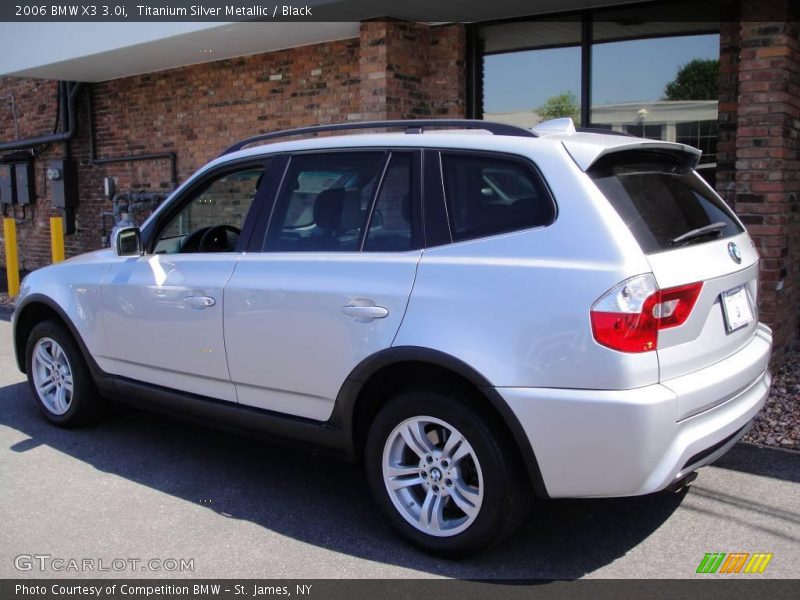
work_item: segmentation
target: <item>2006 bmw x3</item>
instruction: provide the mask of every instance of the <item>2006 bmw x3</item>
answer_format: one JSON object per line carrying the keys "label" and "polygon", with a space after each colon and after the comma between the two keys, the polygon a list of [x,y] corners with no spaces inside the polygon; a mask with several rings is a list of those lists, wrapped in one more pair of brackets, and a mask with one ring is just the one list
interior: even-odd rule
{"label": "2006 bmw x3", "polygon": [[[364,463],[372,492],[392,524],[409,540],[430,551],[452,555],[476,552],[508,534],[523,519],[532,498],[638,496],[678,485],[729,449],[744,433],[768,396],[771,331],[756,318],[758,255],[742,224],[694,169],[700,151],[680,144],[576,130],[568,119],[530,130],[483,122],[416,121],[328,126],[257,136],[237,144],[182,184],[141,228],[118,231],[114,246],[36,271],[25,278],[14,319],[16,354],[43,415],[57,425],[74,426],[96,417],[109,397],[184,416],[325,446]],[[399,128],[401,132],[319,137],[307,134],[368,127]]]}

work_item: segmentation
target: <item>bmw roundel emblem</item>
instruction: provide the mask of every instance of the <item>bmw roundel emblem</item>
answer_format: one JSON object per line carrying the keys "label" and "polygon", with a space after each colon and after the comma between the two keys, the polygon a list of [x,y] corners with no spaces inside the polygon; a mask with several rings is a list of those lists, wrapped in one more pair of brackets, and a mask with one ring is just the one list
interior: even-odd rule
{"label": "bmw roundel emblem", "polygon": [[742,262],[741,252],[738,246],[734,242],[729,242],[727,248],[728,246],[728,252],[731,257],[737,264]]}

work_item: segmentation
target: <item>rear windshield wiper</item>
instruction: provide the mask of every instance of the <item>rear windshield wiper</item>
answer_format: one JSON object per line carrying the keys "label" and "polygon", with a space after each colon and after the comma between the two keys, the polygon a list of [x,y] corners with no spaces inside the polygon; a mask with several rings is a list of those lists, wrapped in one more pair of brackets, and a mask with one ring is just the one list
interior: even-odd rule
{"label": "rear windshield wiper", "polygon": [[671,240],[671,245],[677,245],[691,240],[697,238],[712,234],[717,234],[727,227],[727,223],[721,222],[717,222],[691,230]]}

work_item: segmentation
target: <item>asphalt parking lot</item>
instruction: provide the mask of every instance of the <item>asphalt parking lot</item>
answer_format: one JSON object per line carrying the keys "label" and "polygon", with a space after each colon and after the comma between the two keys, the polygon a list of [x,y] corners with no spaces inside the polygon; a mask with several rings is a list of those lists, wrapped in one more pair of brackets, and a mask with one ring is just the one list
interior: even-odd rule
{"label": "asphalt parking lot", "polygon": [[[290,449],[118,406],[107,421],[87,429],[68,431],[51,427],[36,413],[22,374],[16,370],[10,342],[11,325],[0,317],[0,577],[82,577],[421,578],[689,578],[707,552],[768,552],[775,555],[764,574],[753,577],[796,578],[800,561],[800,454],[740,444],[714,466],[703,469],[688,495],[663,494],[631,499],[553,501],[537,505],[521,532],[500,546],[470,560],[446,561],[417,552],[396,538],[371,501],[364,479],[356,468],[308,451]],[[192,559],[193,571],[142,570],[143,562],[119,572],[61,572],[17,569],[18,556],[35,554],[67,559],[103,561],[107,567],[115,559],[142,561]]]}

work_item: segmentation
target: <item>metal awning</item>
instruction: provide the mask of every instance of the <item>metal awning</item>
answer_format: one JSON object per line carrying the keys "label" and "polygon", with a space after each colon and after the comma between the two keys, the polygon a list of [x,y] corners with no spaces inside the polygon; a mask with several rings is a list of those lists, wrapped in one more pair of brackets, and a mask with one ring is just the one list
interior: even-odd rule
{"label": "metal awning", "polygon": [[309,4],[326,9],[324,14],[335,16],[338,22],[299,21],[221,22],[100,22],[84,23],[28,22],[0,23],[0,75],[8,75],[73,81],[96,82],[224,59],[331,41],[358,37],[360,21],[387,16],[399,19],[432,23],[489,21],[538,14],[546,14],[633,3],[638,0],[472,0],[441,0],[435,3],[425,0],[309,0]]}

